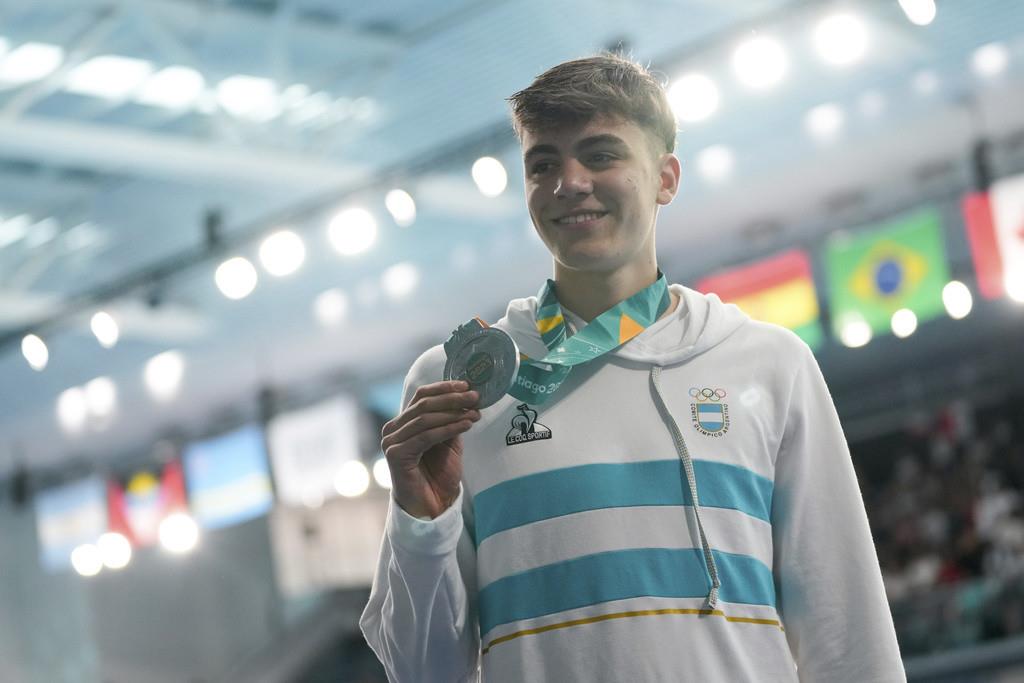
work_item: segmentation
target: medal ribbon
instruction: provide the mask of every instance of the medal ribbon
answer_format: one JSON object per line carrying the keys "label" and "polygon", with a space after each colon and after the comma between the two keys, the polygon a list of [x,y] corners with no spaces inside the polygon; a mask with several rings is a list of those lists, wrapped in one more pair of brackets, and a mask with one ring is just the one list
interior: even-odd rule
{"label": "medal ribbon", "polygon": [[573,336],[568,337],[563,311],[555,293],[555,282],[548,280],[538,294],[539,304],[536,313],[536,326],[549,353],[542,359],[532,359],[522,354],[520,368],[509,394],[526,403],[537,405],[545,403],[558,389],[574,367],[592,360],[622,345],[650,326],[667,310],[671,303],[666,277],[659,270],[657,280],[652,284],[600,314]]}

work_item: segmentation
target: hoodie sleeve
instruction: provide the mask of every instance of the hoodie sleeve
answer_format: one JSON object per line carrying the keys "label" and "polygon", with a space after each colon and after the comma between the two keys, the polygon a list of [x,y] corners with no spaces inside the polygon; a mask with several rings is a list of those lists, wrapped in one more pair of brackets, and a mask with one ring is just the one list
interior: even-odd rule
{"label": "hoodie sleeve", "polygon": [[[449,509],[433,520],[418,519],[405,512],[392,498],[376,571],[368,603],[360,619],[360,627],[368,643],[383,665],[391,683],[460,683],[478,680],[479,638],[475,599],[475,549],[464,526],[464,496],[461,488],[459,496]],[[433,380],[425,369],[429,352],[417,361],[406,380],[402,405],[404,409],[418,386]]]}
{"label": "hoodie sleeve", "polygon": [[778,608],[797,667],[800,681],[844,683],[886,683],[906,680],[874,545],[852,461],[837,413],[817,363],[807,346],[800,343],[786,419],[776,463],[772,513],[774,568]]}

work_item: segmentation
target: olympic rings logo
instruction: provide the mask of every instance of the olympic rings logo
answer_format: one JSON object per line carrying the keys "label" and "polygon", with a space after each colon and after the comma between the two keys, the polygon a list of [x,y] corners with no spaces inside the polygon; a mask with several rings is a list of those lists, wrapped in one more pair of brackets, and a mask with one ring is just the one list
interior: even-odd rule
{"label": "olympic rings logo", "polygon": [[710,401],[719,402],[727,396],[725,389],[713,389],[705,387],[701,388],[694,387],[689,390],[690,396],[699,402],[706,402]]}

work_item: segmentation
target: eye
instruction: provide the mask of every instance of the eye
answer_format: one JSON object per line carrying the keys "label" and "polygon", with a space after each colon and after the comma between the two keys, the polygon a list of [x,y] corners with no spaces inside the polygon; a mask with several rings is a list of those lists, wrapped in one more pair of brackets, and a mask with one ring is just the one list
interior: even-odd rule
{"label": "eye", "polygon": [[533,175],[542,174],[548,171],[554,166],[553,162],[549,161],[539,161],[530,166],[530,174]]}
{"label": "eye", "polygon": [[603,164],[610,163],[616,159],[615,155],[611,153],[607,152],[596,152],[590,156],[591,163],[598,164]]}

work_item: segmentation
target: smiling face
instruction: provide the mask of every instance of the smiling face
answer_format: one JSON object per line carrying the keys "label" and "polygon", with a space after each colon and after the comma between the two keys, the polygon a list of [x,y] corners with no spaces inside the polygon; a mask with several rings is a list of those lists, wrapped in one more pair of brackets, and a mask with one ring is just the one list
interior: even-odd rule
{"label": "smiling face", "polygon": [[639,125],[621,119],[598,116],[581,125],[568,125],[537,131],[524,130],[522,134],[527,202],[533,224],[554,258],[556,281],[565,270],[595,273],[638,271],[655,268],[654,228],[658,207],[669,203],[676,194],[680,172],[678,159],[669,152],[654,152],[655,144]]}

